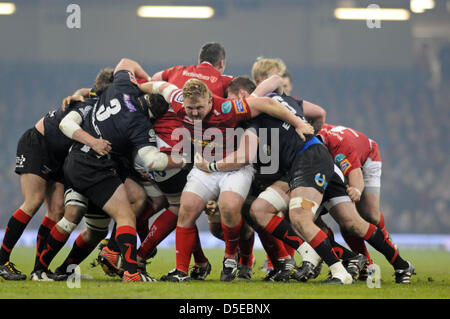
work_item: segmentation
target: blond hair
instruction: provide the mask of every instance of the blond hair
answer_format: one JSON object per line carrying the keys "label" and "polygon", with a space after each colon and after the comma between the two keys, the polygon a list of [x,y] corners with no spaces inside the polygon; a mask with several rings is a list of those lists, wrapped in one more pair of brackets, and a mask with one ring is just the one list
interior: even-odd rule
{"label": "blond hair", "polygon": [[192,102],[196,103],[197,102],[199,98],[211,98],[212,94],[205,83],[197,79],[190,79],[184,84],[182,92],[183,92],[183,97],[184,99],[189,98]]}
{"label": "blond hair", "polygon": [[281,59],[277,58],[265,58],[261,56],[256,59],[256,60],[252,68],[252,76],[254,81],[258,84],[262,81],[266,79],[270,76],[274,74],[281,74],[285,73],[286,69],[286,65]]}

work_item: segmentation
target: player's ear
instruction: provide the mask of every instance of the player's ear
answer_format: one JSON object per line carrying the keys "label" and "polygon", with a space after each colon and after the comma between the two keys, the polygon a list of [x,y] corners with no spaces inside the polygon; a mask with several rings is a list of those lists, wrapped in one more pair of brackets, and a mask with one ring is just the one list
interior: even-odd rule
{"label": "player's ear", "polygon": [[249,94],[246,90],[242,89],[239,89],[239,97],[242,98],[248,98]]}

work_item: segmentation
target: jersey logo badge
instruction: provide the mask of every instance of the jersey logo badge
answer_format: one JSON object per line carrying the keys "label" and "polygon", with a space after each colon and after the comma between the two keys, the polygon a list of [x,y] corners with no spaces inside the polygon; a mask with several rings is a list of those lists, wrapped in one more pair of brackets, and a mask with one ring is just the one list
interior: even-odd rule
{"label": "jersey logo badge", "polygon": [[211,76],[210,78],[210,82],[213,83],[217,82],[218,78],[214,76]]}
{"label": "jersey logo badge", "polygon": [[131,99],[129,95],[127,94],[123,94],[123,99],[127,108],[128,108],[130,112],[135,112],[136,110],[136,109],[132,102],[131,103]]}
{"label": "jersey logo badge", "polygon": [[130,81],[136,85],[138,85],[138,83],[133,73],[129,72],[128,71]]}
{"label": "jersey logo badge", "polygon": [[325,175],[320,173],[317,173],[314,178],[316,185],[324,189],[327,187],[327,183],[325,177]]}
{"label": "jersey logo badge", "polygon": [[346,158],[344,154],[340,153],[336,155],[334,159],[335,164],[339,166],[340,166],[340,163]]}
{"label": "jersey logo badge", "polygon": [[19,157],[16,157],[16,168],[22,168],[24,167],[24,163],[26,160],[26,159],[23,154]]}
{"label": "jersey logo badge", "polygon": [[230,112],[232,107],[232,105],[231,101],[227,101],[223,103],[222,103],[221,107],[222,113],[226,114]]}
{"label": "jersey logo badge", "polygon": [[239,100],[233,100],[233,102],[235,109],[236,113],[240,114],[243,113],[247,113],[247,110],[244,103],[242,99],[237,99]]}
{"label": "jersey logo badge", "polygon": [[339,167],[341,171],[345,174],[347,171],[351,166],[351,164],[344,154],[340,153],[336,155],[334,159],[335,164]]}
{"label": "jersey logo badge", "polygon": [[345,159],[341,161],[339,165],[340,168],[343,173],[346,174],[347,170],[351,167],[351,165],[348,159]]}

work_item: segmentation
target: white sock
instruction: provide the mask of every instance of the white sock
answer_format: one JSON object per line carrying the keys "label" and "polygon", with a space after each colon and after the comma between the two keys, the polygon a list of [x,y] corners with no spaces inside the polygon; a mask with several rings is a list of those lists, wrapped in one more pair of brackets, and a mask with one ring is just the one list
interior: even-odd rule
{"label": "white sock", "polygon": [[302,257],[302,261],[307,261],[313,264],[315,268],[320,262],[321,258],[313,248],[305,241],[303,243],[297,250],[300,254]]}
{"label": "white sock", "polygon": [[340,279],[344,284],[351,284],[353,281],[352,277],[346,270],[340,261],[339,261],[330,266],[329,265],[330,272],[331,270],[332,277]]}

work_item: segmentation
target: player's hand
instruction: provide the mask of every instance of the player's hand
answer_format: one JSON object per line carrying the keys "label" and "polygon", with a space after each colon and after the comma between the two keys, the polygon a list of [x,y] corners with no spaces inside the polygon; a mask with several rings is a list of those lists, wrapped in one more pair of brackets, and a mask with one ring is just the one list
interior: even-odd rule
{"label": "player's hand", "polygon": [[306,134],[313,135],[314,133],[314,129],[312,125],[306,122],[303,122],[302,120],[302,125],[298,127],[296,127],[296,131],[297,133],[304,142],[306,139],[304,135]]}
{"label": "player's hand", "polygon": [[97,153],[102,156],[107,155],[111,150],[112,149],[111,144],[109,141],[105,140],[100,138],[101,139],[95,139],[95,140],[92,145],[90,145],[93,150]]}
{"label": "player's hand", "polygon": [[74,96],[69,96],[64,99],[63,99],[61,108],[62,108],[63,111],[66,111],[66,109],[70,104],[71,103],[75,101],[79,101],[83,102],[85,101],[83,96],[79,95],[72,95]]}
{"label": "player's hand", "polygon": [[211,216],[215,214],[217,210],[218,206],[216,201],[210,200],[209,200],[206,205],[205,212],[208,216]]}
{"label": "player's hand", "polygon": [[358,188],[347,185],[346,186],[346,191],[348,195],[354,203],[355,202],[359,202],[361,198],[361,193],[359,189]]}
{"label": "player's hand", "polygon": [[209,163],[204,159],[200,153],[196,153],[194,157],[194,165],[199,169],[206,172],[209,172],[208,167]]}

